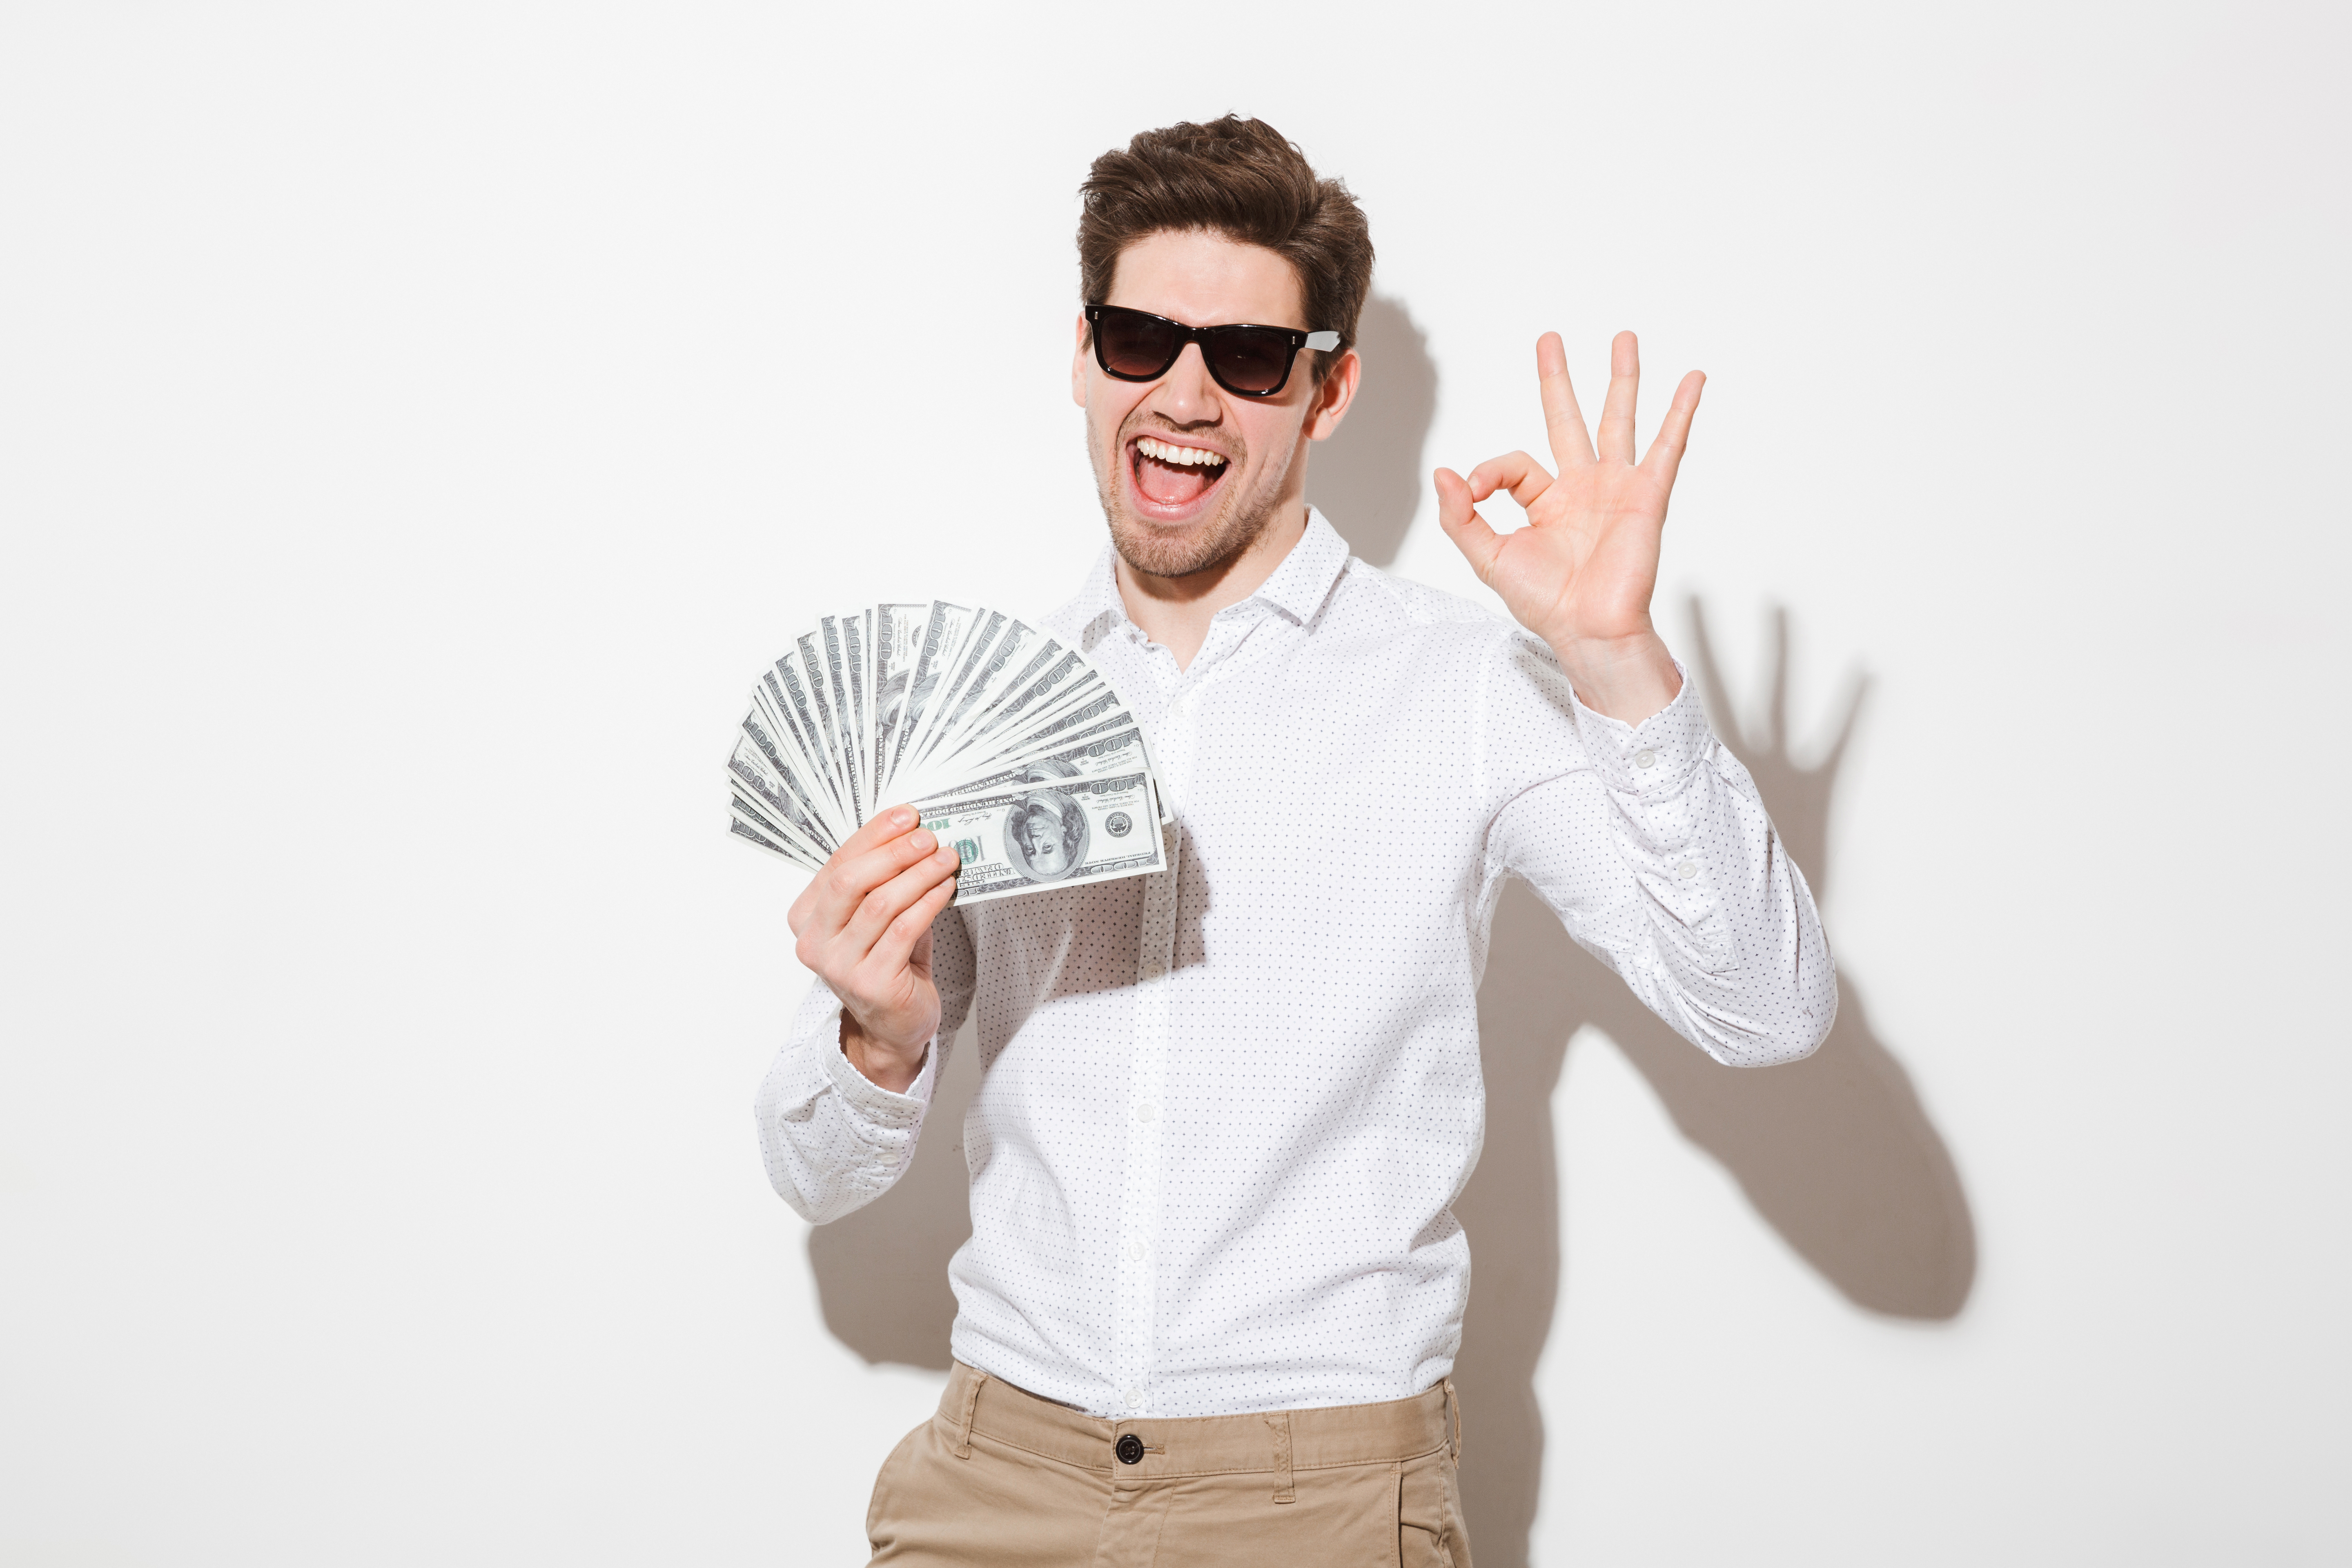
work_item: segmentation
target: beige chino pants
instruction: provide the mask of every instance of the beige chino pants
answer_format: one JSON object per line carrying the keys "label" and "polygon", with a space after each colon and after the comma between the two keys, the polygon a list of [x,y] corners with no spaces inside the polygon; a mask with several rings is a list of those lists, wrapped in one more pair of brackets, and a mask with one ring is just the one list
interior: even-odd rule
{"label": "beige chino pants", "polygon": [[899,1443],[877,1476],[866,1521],[874,1564],[902,1568],[1470,1568],[1456,1487],[1460,1422],[1450,1382],[1412,1398],[1376,1404],[1202,1418],[1104,1420],[1039,1398],[956,1363],[938,1415]]}

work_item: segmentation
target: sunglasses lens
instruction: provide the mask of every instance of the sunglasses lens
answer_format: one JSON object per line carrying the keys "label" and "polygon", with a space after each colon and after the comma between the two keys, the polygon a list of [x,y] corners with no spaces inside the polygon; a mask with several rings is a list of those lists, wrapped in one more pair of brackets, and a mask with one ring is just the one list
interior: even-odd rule
{"label": "sunglasses lens", "polygon": [[1220,380],[1234,391],[1255,395],[1269,394],[1286,382],[1292,354],[1286,334],[1276,331],[1246,328],[1220,331],[1213,340],[1213,367]]}
{"label": "sunglasses lens", "polygon": [[1173,359],[1177,340],[1173,327],[1142,313],[1103,308],[1095,324],[1100,362],[1112,374],[1139,379],[1150,379],[1163,373]]}

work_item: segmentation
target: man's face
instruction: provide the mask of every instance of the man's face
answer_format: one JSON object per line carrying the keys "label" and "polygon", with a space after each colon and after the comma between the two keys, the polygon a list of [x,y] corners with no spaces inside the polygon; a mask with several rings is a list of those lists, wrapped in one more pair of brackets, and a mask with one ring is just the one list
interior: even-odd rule
{"label": "man's face", "polygon": [[1057,824],[1043,814],[1034,814],[1027,820],[1025,837],[1026,854],[1032,869],[1039,873],[1054,872],[1063,868],[1063,851]]}
{"label": "man's face", "polygon": [[[1128,382],[1105,374],[1095,359],[1081,314],[1073,384],[1075,398],[1087,412],[1088,445],[1114,545],[1131,569],[1155,576],[1182,576],[1222,564],[1248,547],[1286,506],[1303,503],[1306,439],[1320,439],[1336,427],[1356,378],[1355,355],[1349,353],[1319,388],[1314,383],[1315,351],[1301,351],[1280,394],[1258,399],[1228,393],[1209,375],[1198,344],[1188,344],[1169,372],[1152,383]],[[1305,321],[1299,280],[1289,263],[1273,251],[1198,230],[1150,235],[1121,252],[1107,302],[1196,326],[1250,323],[1314,331],[1330,324]]]}

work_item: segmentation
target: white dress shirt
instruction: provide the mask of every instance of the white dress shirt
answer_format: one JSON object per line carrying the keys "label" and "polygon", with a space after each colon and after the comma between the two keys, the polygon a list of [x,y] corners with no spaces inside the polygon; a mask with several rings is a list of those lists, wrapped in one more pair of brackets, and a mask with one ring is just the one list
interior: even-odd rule
{"label": "white dress shirt", "polygon": [[1680,1034],[1727,1065],[1766,1065],[1807,1055],[1830,1029],[1837,995],[1832,962],[1806,883],[1784,852],[1745,768],[1713,737],[1691,685],[1636,729],[1584,709],[1544,643],[1480,608],[1355,561],[1325,519],[1311,514],[1305,536],[1255,595],[1220,612],[1187,669],[1125,616],[1108,546],[1079,595],[1044,626],[1087,652],[1143,723],[1173,821],[1168,872],[946,910],[934,927],[941,1032],[909,1093],[889,1093],[861,1076],[838,1048],[838,1002],[820,983],[799,1009],[755,1108],[771,1181],[800,1214],[821,1224],[871,1201],[904,1172],[920,1133],[940,1057],[974,1005],[983,1075],[964,1122],[973,1234],[951,1260],[955,1356],[1016,1386],[1099,1415],[1190,1416],[1396,1399],[1423,1392],[1451,1371],[1472,1278],[1466,1238],[1449,1210],[1479,1157],[1484,1110],[1475,1008],[1492,912],[1507,878],[1524,877],[1594,954]]}

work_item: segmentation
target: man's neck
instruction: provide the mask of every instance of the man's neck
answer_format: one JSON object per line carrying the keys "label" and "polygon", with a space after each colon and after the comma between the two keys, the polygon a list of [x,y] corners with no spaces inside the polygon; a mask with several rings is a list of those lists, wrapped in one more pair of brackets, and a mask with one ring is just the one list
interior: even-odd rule
{"label": "man's neck", "polygon": [[1248,598],[1263,585],[1305,535],[1308,512],[1303,500],[1286,503],[1248,547],[1218,565],[1182,576],[1162,577],[1139,573],[1122,558],[1114,557],[1116,581],[1127,615],[1151,640],[1170,649],[1180,669],[1188,668],[1206,640],[1212,620],[1220,610]]}

